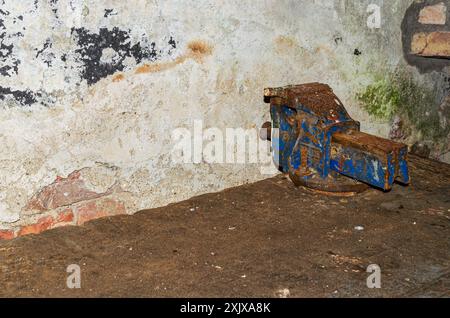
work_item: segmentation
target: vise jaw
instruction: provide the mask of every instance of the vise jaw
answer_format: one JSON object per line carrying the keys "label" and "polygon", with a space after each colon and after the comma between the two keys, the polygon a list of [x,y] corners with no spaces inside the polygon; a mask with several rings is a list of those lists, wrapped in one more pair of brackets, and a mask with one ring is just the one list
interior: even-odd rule
{"label": "vise jaw", "polygon": [[273,128],[271,137],[274,162],[283,173],[287,173],[295,184],[322,191],[336,193],[349,193],[360,192],[368,188],[368,184],[386,191],[392,188],[394,180],[407,185],[410,181],[407,160],[407,146],[402,144],[367,134],[360,131],[360,123],[352,119],[347,112],[342,103],[329,86],[321,83],[300,84],[277,88],[265,88],[264,93],[265,101],[270,104],[270,110],[272,122],[262,125],[266,129]]}

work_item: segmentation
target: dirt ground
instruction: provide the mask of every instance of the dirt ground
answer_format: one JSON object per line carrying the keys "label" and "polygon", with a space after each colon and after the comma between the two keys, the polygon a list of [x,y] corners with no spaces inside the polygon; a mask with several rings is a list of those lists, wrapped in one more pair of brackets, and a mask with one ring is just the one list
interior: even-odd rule
{"label": "dirt ground", "polygon": [[[132,216],[119,216],[92,221],[81,227],[65,227],[0,243],[0,296],[79,297],[274,297],[282,295],[293,297],[384,297],[399,296],[450,297],[450,166],[413,157],[410,160],[413,184],[407,188],[397,184],[389,194],[374,189],[350,198],[329,197],[298,188],[282,176],[212,194],[204,195],[166,207],[140,212]],[[70,289],[66,287],[67,267],[70,263],[81,266],[81,289]],[[369,289],[366,285],[368,264],[378,264],[381,269],[381,289]]]}

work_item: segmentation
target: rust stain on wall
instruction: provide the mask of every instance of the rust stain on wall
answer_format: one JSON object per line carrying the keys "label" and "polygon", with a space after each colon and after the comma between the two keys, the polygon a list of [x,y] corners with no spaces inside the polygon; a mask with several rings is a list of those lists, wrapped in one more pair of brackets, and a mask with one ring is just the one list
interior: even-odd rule
{"label": "rust stain on wall", "polygon": [[125,78],[124,74],[120,73],[115,75],[114,74],[112,81],[115,82],[119,82],[125,79]]}
{"label": "rust stain on wall", "polygon": [[202,62],[204,57],[211,55],[213,51],[213,47],[206,42],[205,42],[201,40],[196,40],[188,43],[188,47],[189,51],[187,54],[187,57],[195,59],[198,62]]}
{"label": "rust stain on wall", "polygon": [[188,43],[187,48],[188,49],[186,53],[178,57],[174,60],[169,62],[145,64],[141,66],[136,69],[135,74],[155,73],[167,70],[175,67],[178,65],[183,63],[189,59],[193,59],[198,63],[202,63],[204,58],[205,57],[211,55],[213,51],[213,47],[204,41],[200,40],[196,40]]}
{"label": "rust stain on wall", "polygon": [[288,36],[278,36],[278,37],[274,39],[275,51],[280,54],[285,54],[290,51],[293,50],[301,50],[301,48],[299,44],[296,39],[293,38]]}
{"label": "rust stain on wall", "polygon": [[319,54],[322,53],[327,55],[330,56],[334,55],[333,51],[328,46],[324,45],[319,45],[314,51],[315,54]]}
{"label": "rust stain on wall", "polygon": [[136,69],[135,74],[155,73],[158,72],[164,71],[168,69],[170,69],[180,64],[184,63],[187,58],[185,56],[181,56],[170,62],[146,64],[140,66]]}
{"label": "rust stain on wall", "polygon": [[286,47],[290,48],[294,47],[298,45],[296,40],[290,37],[286,36],[280,36],[275,39],[275,42],[278,47],[286,48]]}

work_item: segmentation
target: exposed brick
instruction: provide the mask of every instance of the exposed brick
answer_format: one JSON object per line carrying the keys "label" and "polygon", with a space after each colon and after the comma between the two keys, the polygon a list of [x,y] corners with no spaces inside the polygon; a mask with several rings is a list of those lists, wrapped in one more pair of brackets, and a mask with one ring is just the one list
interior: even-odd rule
{"label": "exposed brick", "polygon": [[125,205],[121,202],[113,199],[107,198],[108,199],[103,199],[86,203],[78,207],[77,211],[78,217],[77,224],[81,225],[90,220],[97,219],[102,217],[118,215],[122,214],[126,214],[126,210]]}
{"label": "exposed brick", "polygon": [[450,32],[433,32],[429,33],[418,33],[414,35],[411,45],[411,49],[412,53],[420,56],[431,57],[450,57]]}
{"label": "exposed brick", "polygon": [[68,223],[69,223],[73,222],[74,218],[74,214],[72,210],[71,209],[67,209],[58,213],[55,224],[54,223],[53,227],[57,227],[65,225]]}
{"label": "exposed brick", "polygon": [[21,236],[31,234],[37,234],[49,229],[53,226],[54,222],[54,218],[50,216],[46,216],[41,218],[37,221],[37,223],[25,226],[23,226],[20,230],[17,236]]}
{"label": "exposed brick", "polygon": [[0,230],[0,240],[6,240],[13,239],[15,236],[15,234],[13,230]]}
{"label": "exposed brick", "polygon": [[104,193],[98,193],[91,191],[86,188],[85,183],[80,177],[80,171],[75,171],[66,178],[57,177],[55,182],[41,189],[29,202],[27,206],[27,209],[43,211],[49,210],[79,202],[98,198],[105,195]]}
{"label": "exposed brick", "polygon": [[411,44],[411,53],[415,54],[419,54],[422,52],[423,52],[427,45],[427,34],[425,33],[416,33],[418,34],[414,34]]}
{"label": "exposed brick", "polygon": [[446,14],[447,8],[446,6],[443,2],[438,4],[424,7],[420,12],[419,17],[419,23],[423,24],[444,25],[445,25],[446,21]]}
{"label": "exposed brick", "polygon": [[[108,216],[112,216],[116,215],[125,214],[126,210],[125,206],[122,202],[108,198],[95,201],[88,202],[80,205],[77,210],[78,216],[78,226],[90,220]],[[21,227],[17,235],[20,236],[31,234],[37,234],[50,229],[67,225],[73,223],[75,218],[75,214],[72,209],[68,208],[59,212],[56,217],[48,216],[41,217],[36,223],[24,226]],[[0,240],[5,240],[14,238],[16,236],[14,231],[10,230],[0,230]]]}
{"label": "exposed brick", "polygon": [[[38,234],[44,231],[54,228],[62,226],[68,225],[74,221],[74,214],[71,209],[67,209],[58,213],[56,219],[51,216],[46,216],[41,218],[34,224],[32,224],[21,227],[17,235],[20,236],[31,234]],[[14,232],[12,231],[0,231],[0,239],[11,239],[15,237]]]}

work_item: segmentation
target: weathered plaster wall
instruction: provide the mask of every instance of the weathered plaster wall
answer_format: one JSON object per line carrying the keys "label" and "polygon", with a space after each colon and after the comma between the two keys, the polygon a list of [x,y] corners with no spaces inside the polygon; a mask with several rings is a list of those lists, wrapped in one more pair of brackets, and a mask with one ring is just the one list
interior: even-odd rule
{"label": "weathered plaster wall", "polygon": [[[376,119],[356,97],[382,77],[404,70],[419,86],[434,87],[448,84],[449,68],[422,75],[416,66],[406,64],[404,55],[401,26],[406,11],[412,1],[384,1],[280,0],[175,1],[171,0],[0,0],[0,238],[8,238],[66,224],[79,224],[98,216],[134,212],[180,200],[196,195],[264,178],[257,164],[197,164],[175,165],[170,158],[173,147],[170,131],[179,127],[191,128],[195,119],[203,120],[204,126],[254,128],[269,118],[268,109],[262,99],[263,87],[317,81],[329,83],[344,102],[351,115],[362,122],[362,130],[388,137],[393,118]],[[376,3],[382,7],[382,25],[380,29],[369,29],[366,24],[368,3]],[[406,141],[413,143],[422,137],[411,134]]]}

